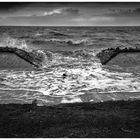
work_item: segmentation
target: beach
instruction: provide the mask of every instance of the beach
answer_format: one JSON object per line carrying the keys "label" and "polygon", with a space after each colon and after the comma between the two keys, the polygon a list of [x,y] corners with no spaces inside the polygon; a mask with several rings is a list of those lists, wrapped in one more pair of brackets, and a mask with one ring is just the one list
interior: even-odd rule
{"label": "beach", "polygon": [[31,137],[29,138],[52,137],[50,138],[63,137],[69,138],[72,137],[83,138],[94,137],[99,138],[115,137],[119,138],[136,137],[140,137],[139,118],[140,91],[139,54],[140,54],[138,45],[139,39],[139,27],[124,27],[126,28],[118,27],[40,27],[12,27],[0,27],[0,33],[2,36],[0,40],[0,111],[1,115],[0,120],[0,137],[23,138]]}
{"label": "beach", "polygon": [[112,101],[100,103],[82,103],[66,104],[62,104],[54,106],[48,106],[50,107],[44,106],[40,107],[33,104],[23,104],[25,105],[17,104],[6,104],[8,105],[0,104],[0,110],[1,115],[0,118],[0,137],[5,138],[63,138],[121,138],[136,138],[140,137],[140,128],[139,124],[140,120],[139,115],[140,115],[139,111],[140,107],[140,101]]}

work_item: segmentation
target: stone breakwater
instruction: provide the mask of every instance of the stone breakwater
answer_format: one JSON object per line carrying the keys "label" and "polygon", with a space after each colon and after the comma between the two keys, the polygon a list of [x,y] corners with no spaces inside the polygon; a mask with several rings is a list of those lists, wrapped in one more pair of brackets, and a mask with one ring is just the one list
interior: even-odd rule
{"label": "stone breakwater", "polygon": [[43,64],[43,60],[44,62],[45,56],[43,55],[44,54],[35,50],[29,51],[28,51],[21,49],[16,48],[4,47],[0,47],[0,51],[1,53],[4,52],[16,54],[17,56],[23,59],[31,64],[37,68],[40,68]]}
{"label": "stone breakwater", "polygon": [[96,55],[100,60],[100,62],[104,65],[108,63],[108,62],[119,54],[122,53],[133,53],[140,52],[140,48],[122,48],[116,47],[118,48],[110,48],[103,50]]}

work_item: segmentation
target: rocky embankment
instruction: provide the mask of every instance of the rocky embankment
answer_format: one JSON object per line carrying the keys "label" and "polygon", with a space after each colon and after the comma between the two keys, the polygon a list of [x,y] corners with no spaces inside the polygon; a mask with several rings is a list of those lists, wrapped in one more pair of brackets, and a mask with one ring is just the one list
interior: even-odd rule
{"label": "rocky embankment", "polygon": [[140,52],[140,48],[122,48],[116,47],[118,48],[110,48],[103,50],[99,53],[96,55],[100,60],[103,65],[108,63],[108,62],[119,54],[122,53],[131,53]]}
{"label": "rocky embankment", "polygon": [[45,58],[43,54],[34,50],[30,51],[28,51],[21,49],[17,48],[5,47],[0,47],[0,52],[3,53],[1,52],[13,53],[20,57],[21,58],[25,60],[36,67],[39,68],[41,67],[43,62]]}

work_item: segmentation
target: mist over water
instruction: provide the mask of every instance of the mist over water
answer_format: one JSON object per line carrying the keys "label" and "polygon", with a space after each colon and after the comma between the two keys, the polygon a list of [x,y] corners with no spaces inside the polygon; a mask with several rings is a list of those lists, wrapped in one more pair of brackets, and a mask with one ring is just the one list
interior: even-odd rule
{"label": "mist over water", "polygon": [[[17,33],[13,33],[11,28],[6,27],[0,32],[6,31],[7,38],[1,38],[0,46],[5,46],[15,47],[29,51],[35,49],[42,52],[45,57],[43,64],[42,70],[38,71],[34,70],[2,69],[0,71],[0,75],[1,79],[0,86],[1,91],[7,91],[11,92],[10,98],[14,98],[24,100],[32,99],[36,98],[45,102],[53,102],[53,99],[60,97],[62,98],[61,103],[70,102],[82,102],[80,96],[88,93],[92,94],[96,93],[117,92],[140,92],[140,77],[139,73],[133,72],[118,66],[102,66],[99,59],[96,58],[96,54],[102,49],[112,47],[117,47],[119,46],[124,47],[131,46],[136,47],[139,43],[139,37],[140,35],[137,31],[137,27],[133,27],[132,29],[116,27],[112,28],[93,28],[88,27],[78,28],[67,27],[63,28],[48,27],[44,28],[35,27],[21,27],[15,27]],[[13,94],[12,91],[16,92],[18,91],[22,91],[22,94]],[[130,42],[132,38],[136,40],[135,42]],[[49,96],[52,100],[44,98]],[[67,101],[65,97],[70,98]],[[22,32],[23,28],[26,31]],[[67,75],[64,78],[63,74]],[[130,37],[131,34],[131,38],[125,38]],[[3,99],[3,96],[0,97]]]}

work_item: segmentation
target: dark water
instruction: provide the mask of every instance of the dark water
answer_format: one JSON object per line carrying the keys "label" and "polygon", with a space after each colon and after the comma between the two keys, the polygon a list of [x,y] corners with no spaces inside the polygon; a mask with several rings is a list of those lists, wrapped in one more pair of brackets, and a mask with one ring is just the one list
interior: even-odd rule
{"label": "dark water", "polygon": [[[70,102],[84,102],[85,100],[80,97],[84,96],[88,97],[88,101],[92,101],[92,95],[99,94],[97,93],[103,94],[107,92],[140,92],[140,79],[139,74],[135,74],[131,72],[126,71],[122,68],[118,66],[102,66],[100,62],[96,57],[96,53],[100,51],[105,48],[124,47],[139,47],[140,41],[140,27],[0,27],[0,45],[3,46],[7,45],[10,47],[16,47],[28,50],[36,49],[44,54],[46,58],[43,66],[41,71],[30,71],[22,70],[18,71],[15,69],[5,69],[0,71],[0,77],[2,78],[0,86],[1,92],[1,100],[13,100],[30,101],[34,99],[37,99],[47,104]],[[63,78],[63,74],[66,74],[66,78]],[[42,51],[47,51],[47,56],[46,54]],[[15,61],[19,61],[16,58]]]}
{"label": "dark water", "polygon": [[140,44],[140,27],[0,27],[0,35],[5,39],[9,37],[10,38],[25,40],[28,46],[35,48],[51,50],[51,51],[64,50],[73,50],[81,48],[91,49],[94,48],[100,49],[101,48],[106,48],[122,46],[123,47],[132,47],[139,46]]}

